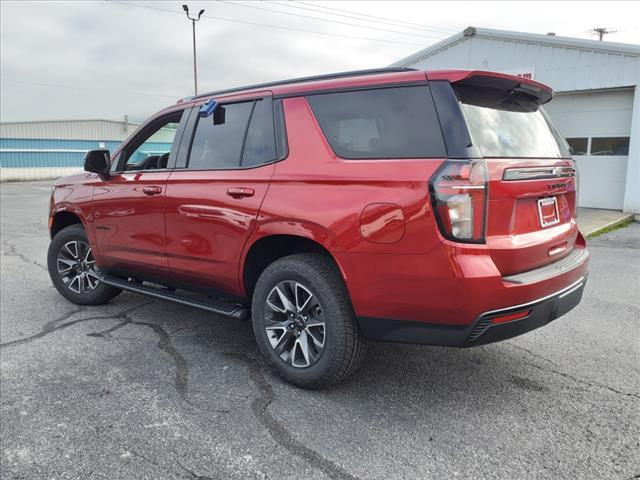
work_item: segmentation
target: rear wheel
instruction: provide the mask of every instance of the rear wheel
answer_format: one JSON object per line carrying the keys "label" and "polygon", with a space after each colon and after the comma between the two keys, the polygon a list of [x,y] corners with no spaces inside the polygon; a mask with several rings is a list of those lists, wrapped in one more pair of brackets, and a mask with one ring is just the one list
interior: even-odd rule
{"label": "rear wheel", "polygon": [[48,252],[48,270],[52,281],[57,290],[68,300],[79,305],[99,305],[107,302],[119,294],[122,290],[100,283],[100,270],[95,261],[85,232],[82,225],[76,224],[62,229],[51,241]]}
{"label": "rear wheel", "polygon": [[343,281],[331,259],[321,254],[297,254],[280,259],[268,266],[261,275],[254,290],[252,305],[252,321],[258,347],[269,363],[285,380],[305,388],[321,388],[342,380],[358,367],[364,357],[365,342],[360,333]]}

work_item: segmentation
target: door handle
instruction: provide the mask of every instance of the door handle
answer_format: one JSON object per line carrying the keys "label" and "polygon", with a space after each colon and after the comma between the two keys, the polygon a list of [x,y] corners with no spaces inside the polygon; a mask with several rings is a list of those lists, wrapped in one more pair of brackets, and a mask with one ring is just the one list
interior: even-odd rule
{"label": "door handle", "polygon": [[239,187],[232,187],[227,189],[227,194],[234,198],[239,198],[250,197],[255,194],[255,190],[251,188]]}
{"label": "door handle", "polygon": [[162,188],[158,186],[149,186],[147,187],[143,187],[142,190],[146,195],[157,195],[161,193],[162,192]]}

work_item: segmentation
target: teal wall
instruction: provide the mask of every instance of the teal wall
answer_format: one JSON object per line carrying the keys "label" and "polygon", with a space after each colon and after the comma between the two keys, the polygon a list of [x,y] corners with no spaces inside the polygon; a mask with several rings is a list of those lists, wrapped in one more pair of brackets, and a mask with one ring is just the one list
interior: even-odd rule
{"label": "teal wall", "polygon": [[[0,167],[82,167],[86,151],[94,149],[107,148],[112,152],[120,145],[120,141],[67,140],[27,139],[16,139],[0,138]],[[171,148],[172,143],[162,142],[146,142],[143,150],[151,152],[168,152]]]}

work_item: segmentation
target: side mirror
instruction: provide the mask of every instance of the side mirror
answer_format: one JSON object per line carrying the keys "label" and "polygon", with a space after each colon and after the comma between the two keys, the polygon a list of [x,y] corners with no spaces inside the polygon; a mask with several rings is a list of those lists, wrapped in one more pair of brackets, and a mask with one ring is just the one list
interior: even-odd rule
{"label": "side mirror", "polygon": [[101,178],[105,178],[109,176],[110,168],[110,154],[109,150],[103,149],[91,150],[86,153],[84,160],[84,170],[90,172],[97,173]]}

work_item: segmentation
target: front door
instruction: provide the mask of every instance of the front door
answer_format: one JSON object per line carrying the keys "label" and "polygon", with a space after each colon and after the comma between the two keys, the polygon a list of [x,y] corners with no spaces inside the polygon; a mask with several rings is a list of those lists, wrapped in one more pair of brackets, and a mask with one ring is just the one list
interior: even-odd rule
{"label": "front door", "polygon": [[195,283],[236,295],[240,293],[238,266],[243,247],[255,224],[256,218],[274,170],[274,162],[278,157],[274,136],[273,108],[271,98],[267,96],[256,99],[220,104],[217,108],[222,109],[222,114],[198,118],[191,140],[189,153],[184,165],[178,165],[169,177],[165,199],[166,249],[171,275],[186,282]]}
{"label": "front door", "polygon": [[96,241],[102,267],[110,268],[147,271],[154,273],[166,272],[164,204],[164,198],[169,171],[167,167],[173,161],[177,148],[171,148],[180,141],[176,134],[187,116],[183,111],[177,111],[152,120],[128,141],[113,165],[109,178],[96,184],[93,201]]}

